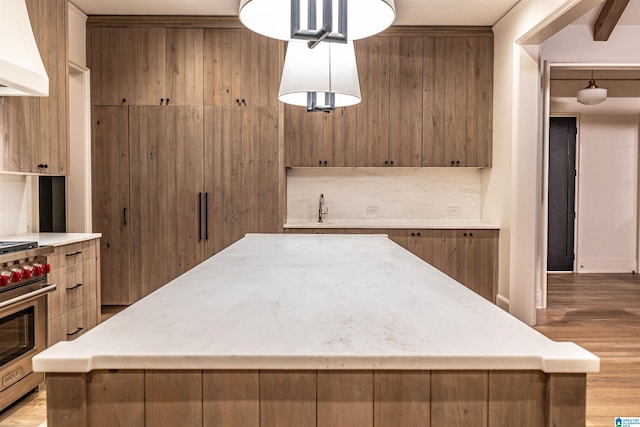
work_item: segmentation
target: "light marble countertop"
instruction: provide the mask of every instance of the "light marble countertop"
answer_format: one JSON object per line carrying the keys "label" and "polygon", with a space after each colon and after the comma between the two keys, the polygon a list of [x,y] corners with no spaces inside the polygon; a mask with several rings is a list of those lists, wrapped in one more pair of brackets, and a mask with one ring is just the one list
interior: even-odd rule
{"label": "light marble countertop", "polygon": [[284,228],[325,228],[329,229],[348,228],[383,229],[496,229],[500,229],[497,225],[483,222],[463,220],[461,221],[444,221],[430,221],[426,220],[422,221],[414,220],[409,221],[405,220],[334,220],[330,219],[320,223],[316,221],[294,220],[288,221],[284,224]]}
{"label": "light marble countertop", "polygon": [[4,236],[0,236],[0,241],[37,241],[40,246],[53,246],[55,247],[89,240],[101,237],[101,233],[25,233],[21,234]]}
{"label": "light marble countertop", "polygon": [[315,235],[251,234],[71,342],[60,342],[34,357],[34,371],[57,372],[87,372],[98,369],[301,369],[538,370],[549,372],[596,372],[599,368],[599,358],[573,343],[552,341],[381,235]]}

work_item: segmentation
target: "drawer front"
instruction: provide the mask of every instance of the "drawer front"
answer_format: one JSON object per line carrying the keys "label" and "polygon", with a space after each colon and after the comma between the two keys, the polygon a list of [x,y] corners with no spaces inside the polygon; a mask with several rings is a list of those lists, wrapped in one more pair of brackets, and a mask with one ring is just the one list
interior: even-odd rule
{"label": "drawer front", "polygon": [[85,320],[84,309],[84,304],[74,308],[61,315],[61,321],[63,329],[62,340],[72,340],[83,334],[88,328]]}
{"label": "drawer front", "polygon": [[96,258],[96,247],[95,240],[89,240],[91,241],[82,242],[56,247],[54,253],[48,258],[49,264],[51,264],[52,269],[62,268],[73,264],[80,263],[86,260]]}

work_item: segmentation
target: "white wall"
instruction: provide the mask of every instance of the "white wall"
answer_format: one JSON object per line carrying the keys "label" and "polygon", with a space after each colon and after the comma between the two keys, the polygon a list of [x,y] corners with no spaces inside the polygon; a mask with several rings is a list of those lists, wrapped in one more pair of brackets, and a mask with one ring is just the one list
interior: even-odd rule
{"label": "white wall", "polygon": [[86,24],[87,16],[71,3],[68,3],[68,34],[69,60],[74,63],[81,66],[86,66]]}
{"label": "white wall", "polygon": [[29,178],[25,176],[13,175],[4,175],[0,174],[0,206],[3,206],[0,210],[0,236],[24,233],[28,232],[30,217],[30,187]]}
{"label": "white wall", "polygon": [[579,8],[582,2],[591,2],[587,0],[522,0],[493,27],[494,33],[494,147],[493,168],[485,170],[483,178],[485,185],[482,221],[501,224],[498,303],[524,322],[535,324],[535,295],[537,283],[540,279],[539,265],[541,246],[539,242],[540,216],[542,200],[541,195],[542,145],[542,91],[540,83],[539,50],[536,46],[524,47],[518,44],[519,40],[547,27],[564,15]]}
{"label": "white wall", "polygon": [[[480,221],[482,174],[480,169],[470,168],[423,168],[419,169],[403,168],[296,168],[287,170],[287,222],[313,222],[318,220],[319,194],[324,195],[326,205],[329,209],[328,221],[445,221]],[[367,207],[377,208],[377,213],[367,213]]]}
{"label": "white wall", "polygon": [[578,229],[577,266],[579,272],[627,272],[636,271],[637,201],[638,126],[638,116],[611,116],[581,115],[580,120],[580,164],[578,210]]}

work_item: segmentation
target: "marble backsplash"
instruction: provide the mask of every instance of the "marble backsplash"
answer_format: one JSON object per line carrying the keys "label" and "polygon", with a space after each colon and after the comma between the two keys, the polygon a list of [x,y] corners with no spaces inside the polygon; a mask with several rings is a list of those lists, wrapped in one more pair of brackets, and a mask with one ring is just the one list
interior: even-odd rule
{"label": "marble backsplash", "polygon": [[316,221],[318,217],[318,205],[320,193],[324,195],[325,203],[329,213],[326,217],[329,221],[384,221],[395,220],[418,221],[480,221],[481,213],[481,197],[482,175],[481,169],[469,168],[295,168],[287,170],[287,222]]}
{"label": "marble backsplash", "polygon": [[28,182],[29,178],[25,176],[15,175],[6,175],[0,174],[0,206],[2,206],[2,210],[0,210],[0,236],[7,235],[19,234],[28,232],[29,218],[29,202],[30,194]]}

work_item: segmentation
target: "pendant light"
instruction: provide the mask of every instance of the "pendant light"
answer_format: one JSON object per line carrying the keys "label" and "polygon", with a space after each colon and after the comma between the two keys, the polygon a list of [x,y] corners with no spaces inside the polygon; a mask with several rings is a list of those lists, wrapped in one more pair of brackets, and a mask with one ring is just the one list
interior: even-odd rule
{"label": "pendant light", "polygon": [[292,41],[288,43],[279,93],[278,97],[280,101],[293,105],[306,106],[308,111],[316,111],[329,112],[338,107],[355,105],[361,101],[361,97],[354,46],[352,41],[345,44],[329,43],[321,43],[313,48],[309,48],[306,42]]}
{"label": "pendant light", "polygon": [[250,30],[268,37],[283,40],[305,40],[311,43],[323,41],[344,43],[348,40],[356,40],[374,35],[389,27],[395,18],[395,5],[394,0],[241,0],[238,15],[241,22]]}
{"label": "pendant light", "polygon": [[601,103],[607,99],[607,89],[601,88],[598,87],[595,82],[593,70],[591,72],[591,78],[586,88],[578,91],[577,96],[577,102],[587,105],[593,105]]}

